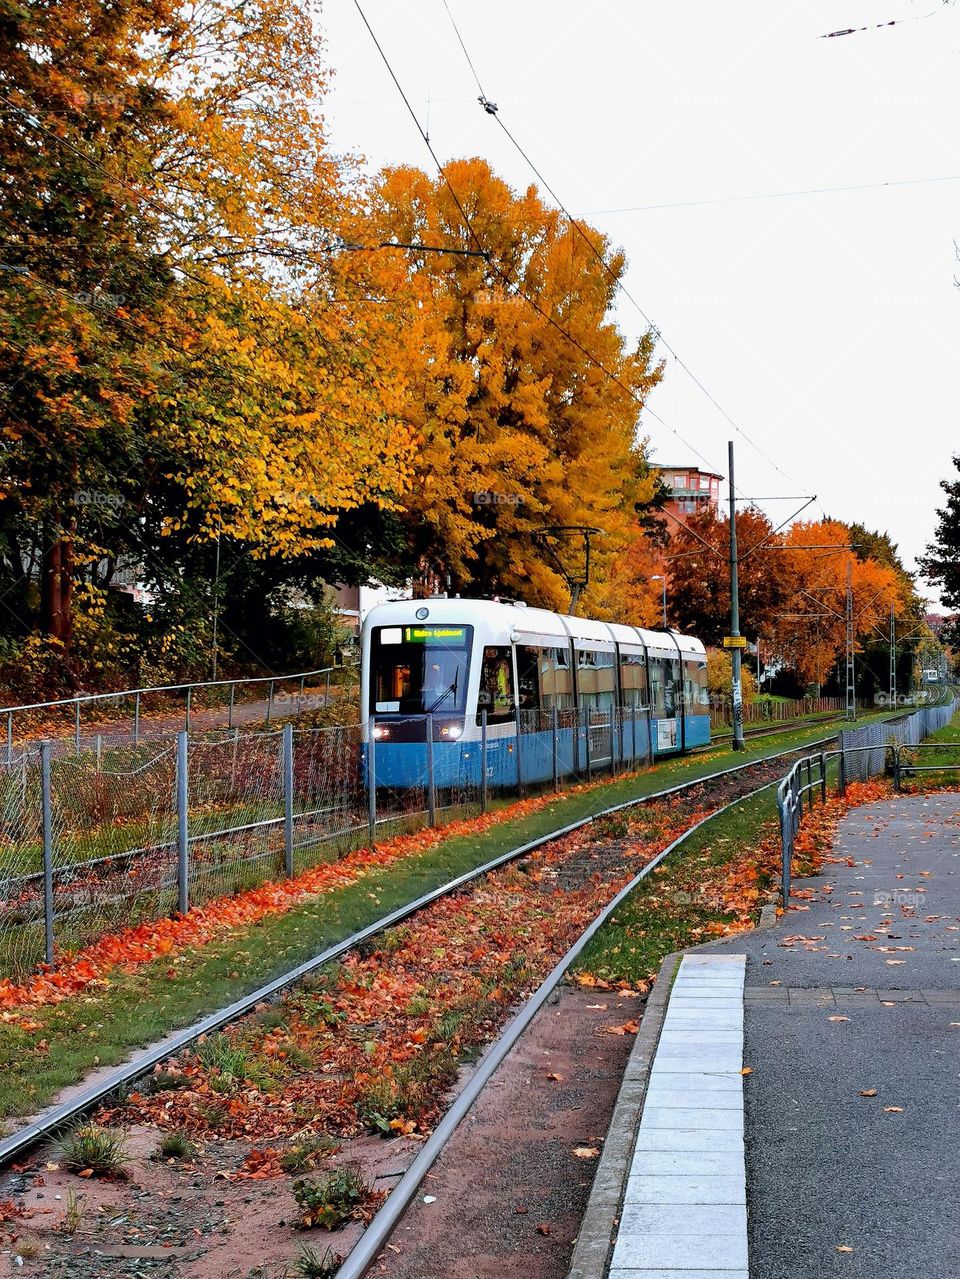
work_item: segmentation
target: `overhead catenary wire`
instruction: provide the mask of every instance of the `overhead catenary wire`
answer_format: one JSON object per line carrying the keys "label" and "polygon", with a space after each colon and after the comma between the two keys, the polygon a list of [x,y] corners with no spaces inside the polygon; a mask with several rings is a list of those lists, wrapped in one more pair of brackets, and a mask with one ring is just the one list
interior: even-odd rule
{"label": "overhead catenary wire", "polygon": [[590,210],[586,216],[606,216],[651,211],[710,206],[841,193],[848,193],[960,181],[960,174],[880,181],[878,182],[793,189],[690,200],[684,200]]}
{"label": "overhead catenary wire", "polygon": [[[501,268],[492,258],[488,258],[490,267],[509,291],[522,299],[548,324],[558,332],[602,373],[636,403],[639,409],[647,412],[675,435],[708,466],[712,468],[712,463],[673,427],[647,406],[645,400],[576,338]],[[480,252],[486,256],[486,250],[460,197],[450,179],[412,105],[384,49],[358,0],[354,0],[354,5],[376,48],[378,53],[433,161],[439,175],[450,193],[467,233]],[[496,108],[484,95],[481,104],[493,115]]]}
{"label": "overhead catenary wire", "polygon": [[[678,353],[649,315],[610,267],[602,253],[587,234],[580,222],[574,217],[535,163],[501,118],[495,103],[491,102],[485,90],[447,0],[442,0],[454,31],[480,92],[480,102],[487,114],[492,115],[508,139],[567,218],[571,226],[582,239],[621,293],[634,307],[676,362],[730,425],[770,466],[791,483],[804,487],[797,479],[788,473],[764,451],[727,411]],[[663,420],[648,407],[648,414],[664,425]],[[704,461],[698,450],[693,450]]]}

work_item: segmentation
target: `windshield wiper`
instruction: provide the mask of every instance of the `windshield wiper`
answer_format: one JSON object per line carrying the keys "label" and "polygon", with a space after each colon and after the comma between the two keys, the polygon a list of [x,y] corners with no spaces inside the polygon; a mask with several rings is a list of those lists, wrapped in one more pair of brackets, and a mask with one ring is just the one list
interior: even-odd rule
{"label": "windshield wiper", "polygon": [[455,696],[458,689],[459,673],[458,671],[453,681],[426,710],[424,714],[432,714],[452,692]]}

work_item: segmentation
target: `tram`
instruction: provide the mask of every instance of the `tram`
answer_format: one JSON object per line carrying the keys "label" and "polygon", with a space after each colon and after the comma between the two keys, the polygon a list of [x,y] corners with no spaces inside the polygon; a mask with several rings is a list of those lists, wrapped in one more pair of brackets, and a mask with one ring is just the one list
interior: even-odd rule
{"label": "tram", "polygon": [[[488,786],[508,787],[623,765],[652,757],[677,754],[711,741],[705,646],[696,638],[559,614],[515,602],[454,598],[431,598],[386,603],[373,608],[364,621],[361,644],[361,718],[365,753],[372,739],[375,786],[401,789],[423,785],[428,766],[437,788],[479,783],[484,767]],[[427,724],[433,727],[428,761]]]}

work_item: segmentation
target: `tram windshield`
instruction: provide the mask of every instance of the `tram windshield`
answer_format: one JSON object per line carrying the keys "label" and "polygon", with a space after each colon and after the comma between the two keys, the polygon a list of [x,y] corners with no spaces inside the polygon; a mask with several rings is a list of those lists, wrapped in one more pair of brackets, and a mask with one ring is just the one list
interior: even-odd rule
{"label": "tram windshield", "polygon": [[373,714],[444,714],[464,712],[473,630],[472,626],[417,625],[374,628],[371,637],[369,709]]}

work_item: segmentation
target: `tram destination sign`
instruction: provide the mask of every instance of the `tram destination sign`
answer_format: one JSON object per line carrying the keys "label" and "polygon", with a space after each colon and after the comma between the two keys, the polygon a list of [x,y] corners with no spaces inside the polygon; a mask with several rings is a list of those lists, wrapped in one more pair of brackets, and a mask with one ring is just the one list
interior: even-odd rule
{"label": "tram destination sign", "polygon": [[436,626],[416,626],[404,628],[404,640],[408,643],[437,644],[464,643],[466,637],[466,627]]}

